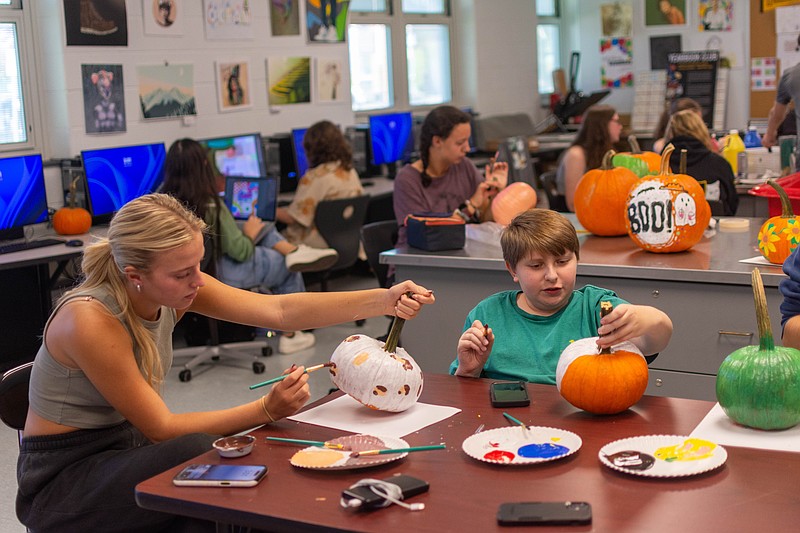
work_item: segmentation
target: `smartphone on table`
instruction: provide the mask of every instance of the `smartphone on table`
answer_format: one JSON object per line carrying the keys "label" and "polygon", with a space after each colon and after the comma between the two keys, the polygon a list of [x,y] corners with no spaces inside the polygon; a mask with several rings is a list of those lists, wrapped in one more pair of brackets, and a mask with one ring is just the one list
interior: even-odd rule
{"label": "smartphone on table", "polygon": [[497,407],[517,407],[530,405],[530,399],[528,395],[526,383],[522,381],[497,381],[490,384],[490,397],[492,406]]}
{"label": "smartphone on table", "polygon": [[266,475],[268,470],[266,465],[252,465],[204,464],[192,464],[187,466],[173,478],[173,484],[179,486],[206,486],[229,487],[253,487]]}
{"label": "smartphone on table", "polygon": [[498,524],[515,526],[530,525],[579,525],[590,524],[592,520],[592,513],[591,506],[588,502],[556,501],[552,502],[526,502],[504,503],[500,505],[497,515]]}

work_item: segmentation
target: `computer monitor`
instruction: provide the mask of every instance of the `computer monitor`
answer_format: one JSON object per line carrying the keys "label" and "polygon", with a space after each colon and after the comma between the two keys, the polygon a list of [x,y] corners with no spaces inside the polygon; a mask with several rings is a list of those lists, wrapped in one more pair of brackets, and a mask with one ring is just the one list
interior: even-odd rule
{"label": "computer monitor", "polygon": [[370,145],[373,164],[378,165],[386,164],[393,165],[399,162],[406,162],[410,161],[413,148],[413,138],[412,134],[413,124],[413,118],[411,112],[402,112],[387,114],[377,114],[369,116],[370,137]]}
{"label": "computer monitor", "polygon": [[257,133],[202,139],[198,141],[209,150],[209,159],[216,176],[222,176],[262,177],[267,175],[267,171],[261,136]]}
{"label": "computer monitor", "polygon": [[48,216],[48,211],[42,159],[41,154],[23,156],[0,158],[0,240],[9,240],[22,238],[24,227],[28,225],[45,222]]}
{"label": "computer monitor", "polygon": [[93,217],[93,223],[107,223],[116,211],[129,201],[145,194],[155,192],[163,182],[166,153],[164,142],[150,144],[81,151],[82,156],[89,209]]}
{"label": "computer monitor", "polygon": [[225,203],[236,220],[245,220],[253,214],[266,221],[275,221],[276,213],[278,194],[278,180],[274,177],[251,178],[239,177],[226,177]]}
{"label": "computer monitor", "polygon": [[308,169],[308,163],[303,143],[303,139],[307,128],[300,129],[292,129],[291,133],[292,137],[293,151],[297,176],[297,180],[305,174]]}

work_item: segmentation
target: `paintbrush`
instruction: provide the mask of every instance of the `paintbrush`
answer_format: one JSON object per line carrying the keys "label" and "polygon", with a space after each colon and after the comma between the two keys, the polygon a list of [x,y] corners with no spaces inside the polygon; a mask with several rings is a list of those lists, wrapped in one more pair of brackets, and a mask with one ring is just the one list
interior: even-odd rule
{"label": "paintbrush", "polygon": [[521,426],[526,434],[528,433],[528,426],[521,421],[509,414],[505,412],[503,412],[503,416],[504,416],[509,420],[518,425]]}
{"label": "paintbrush", "polygon": [[[251,390],[275,383],[281,381],[286,378],[289,374],[284,374],[284,375],[256,384],[249,386],[250,391]],[[331,367],[335,365],[331,361],[326,363],[320,364],[306,368],[304,373],[308,373],[327,367]]]}
{"label": "paintbrush", "polygon": [[274,437],[267,436],[266,441],[275,441],[288,443],[302,445],[322,447],[343,450],[350,448],[342,444],[323,441],[317,441],[297,439]]}
{"label": "paintbrush", "polygon": [[356,458],[362,456],[380,455],[422,451],[441,449],[445,449],[447,445],[443,444],[393,449],[381,449],[362,451],[358,451],[351,453],[350,457]]}

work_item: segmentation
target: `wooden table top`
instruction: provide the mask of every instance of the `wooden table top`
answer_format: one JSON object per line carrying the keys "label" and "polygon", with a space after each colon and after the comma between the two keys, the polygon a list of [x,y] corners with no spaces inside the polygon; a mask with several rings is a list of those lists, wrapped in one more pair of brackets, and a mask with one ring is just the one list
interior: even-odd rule
{"label": "wooden table top", "polygon": [[[426,374],[421,402],[458,407],[461,413],[402,438],[412,446],[447,443],[447,450],[412,453],[403,459],[370,468],[350,470],[312,470],[293,467],[288,460],[300,447],[265,441],[266,435],[311,440],[327,440],[347,434],[343,431],[284,420],[256,430],[257,442],[252,455],[237,459],[222,459],[213,450],[190,462],[268,464],[270,473],[256,488],[192,488],[172,486],[171,480],[180,466],[137,485],[137,502],[147,508],[276,531],[501,531],[496,522],[496,510],[502,502],[531,501],[587,501],[593,506],[593,524],[585,526],[537,527],[535,531],[642,531],[653,532],[700,531],[793,531],[800,521],[800,457],[793,453],[729,447],[727,463],[714,471],[683,478],[649,478],[625,474],[604,467],[597,457],[601,447],[614,440],[643,435],[689,435],[714,404],[695,400],[644,396],[632,409],[614,416],[593,416],[578,410],[561,398],[554,386],[528,384],[531,406],[504,409],[529,425],[561,428],[578,434],[583,442],[578,452],[560,460],[525,466],[492,465],[470,458],[460,446],[483,423],[486,430],[510,425],[500,409],[491,407],[488,392],[490,380]],[[385,478],[400,472],[429,482],[431,490],[408,501],[425,503],[424,511],[411,512],[397,506],[371,511],[354,512],[339,507],[340,492],[362,478]],[[342,394],[334,393],[317,404]]]}

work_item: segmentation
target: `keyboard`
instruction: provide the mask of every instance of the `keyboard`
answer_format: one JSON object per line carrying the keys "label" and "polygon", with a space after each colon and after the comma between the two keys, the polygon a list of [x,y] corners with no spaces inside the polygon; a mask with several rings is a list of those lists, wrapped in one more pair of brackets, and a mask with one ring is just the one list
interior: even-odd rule
{"label": "keyboard", "polygon": [[45,238],[41,239],[23,242],[18,242],[0,245],[0,254],[4,254],[50,246],[66,243],[65,239],[49,238]]}

